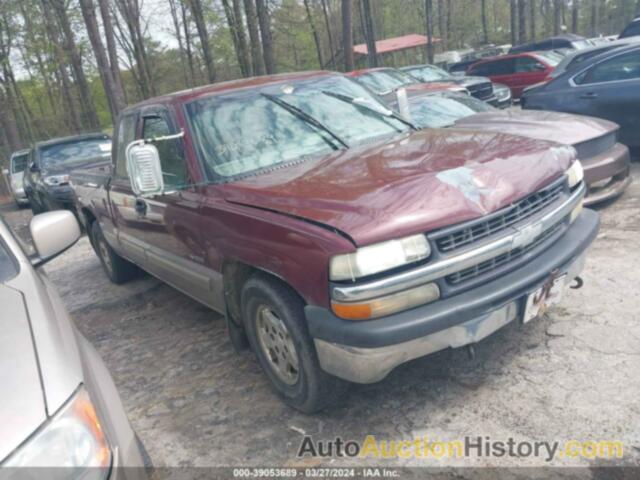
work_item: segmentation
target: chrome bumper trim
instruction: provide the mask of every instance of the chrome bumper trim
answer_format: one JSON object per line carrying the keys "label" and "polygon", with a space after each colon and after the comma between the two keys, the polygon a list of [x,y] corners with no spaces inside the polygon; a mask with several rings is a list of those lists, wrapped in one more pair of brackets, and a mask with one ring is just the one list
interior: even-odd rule
{"label": "chrome bumper trim", "polygon": [[498,239],[456,255],[389,277],[357,285],[344,286],[340,285],[333,285],[331,295],[334,300],[342,302],[355,302],[387,295],[418,286],[476,265],[508,252],[516,248],[525,247],[531,243],[541,234],[557,224],[570,214],[583,198],[586,192],[584,181],[569,197],[566,201],[534,222],[520,227],[512,227],[513,232]]}

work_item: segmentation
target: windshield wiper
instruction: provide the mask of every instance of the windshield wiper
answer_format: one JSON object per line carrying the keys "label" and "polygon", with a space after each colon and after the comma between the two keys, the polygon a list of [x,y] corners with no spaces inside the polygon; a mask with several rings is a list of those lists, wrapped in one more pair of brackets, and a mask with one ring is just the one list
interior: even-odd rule
{"label": "windshield wiper", "polygon": [[346,95],[324,90],[321,92],[326,95],[367,110],[376,114],[381,117],[388,118],[392,118],[410,127],[411,130],[417,131],[418,129],[414,124],[397,113],[393,110],[363,98],[357,98]]}
{"label": "windshield wiper", "polygon": [[[329,135],[344,148],[349,148],[349,145],[339,136],[333,132],[322,123],[298,107],[289,103],[274,95],[262,92],[261,95],[269,100],[285,109],[295,116],[318,129],[323,131]],[[339,149],[335,143],[328,141],[336,151]]]}

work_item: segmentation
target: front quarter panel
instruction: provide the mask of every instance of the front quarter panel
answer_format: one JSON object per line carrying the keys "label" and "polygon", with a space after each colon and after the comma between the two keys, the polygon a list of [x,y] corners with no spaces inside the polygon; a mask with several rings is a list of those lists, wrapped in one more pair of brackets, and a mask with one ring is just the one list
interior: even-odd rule
{"label": "front quarter panel", "polygon": [[[258,208],[228,203],[218,196],[206,195],[202,209],[202,226],[203,244],[209,266],[220,272],[225,261],[238,261],[274,275],[282,279],[301,295],[308,304],[329,306],[328,279],[328,267],[329,259],[332,255],[351,252],[355,250],[353,243],[343,236],[330,229],[293,217]],[[210,190],[217,188],[211,185]]]}

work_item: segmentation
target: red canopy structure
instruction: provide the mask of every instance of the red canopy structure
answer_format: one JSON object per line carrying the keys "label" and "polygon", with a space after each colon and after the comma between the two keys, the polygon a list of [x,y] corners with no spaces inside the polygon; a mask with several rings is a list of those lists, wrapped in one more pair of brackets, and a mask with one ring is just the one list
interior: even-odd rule
{"label": "red canopy structure", "polygon": [[[387,53],[392,53],[420,47],[424,47],[428,44],[428,40],[426,36],[417,34],[410,34],[402,36],[390,38],[376,41],[376,50],[379,55]],[[354,53],[360,55],[367,55],[368,51],[366,44],[358,44],[353,47]],[[432,41],[433,45],[441,43],[441,38],[432,37]]]}

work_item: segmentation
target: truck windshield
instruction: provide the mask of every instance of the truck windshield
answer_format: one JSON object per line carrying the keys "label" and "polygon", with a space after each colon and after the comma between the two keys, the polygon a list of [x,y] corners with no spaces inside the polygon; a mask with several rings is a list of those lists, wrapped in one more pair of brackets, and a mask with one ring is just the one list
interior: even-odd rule
{"label": "truck windshield", "polygon": [[111,148],[111,140],[107,138],[94,138],[43,146],[39,150],[41,168],[46,169],[53,168],[72,163],[83,163],[93,159],[98,160],[110,156]]}
{"label": "truck windshield", "polygon": [[[206,97],[187,104],[186,109],[198,151],[214,176],[228,178],[244,175],[274,166],[314,156],[328,155],[338,148],[349,147],[387,136],[407,132],[409,127],[397,119],[386,117],[323,93],[329,91],[374,102],[380,102],[364,88],[343,76],[329,76],[287,84],[280,84],[252,90]],[[315,121],[304,120],[309,117]]]}
{"label": "truck windshield", "polygon": [[443,95],[432,95],[425,97],[419,97],[410,100],[410,109],[412,120],[419,128],[441,128],[453,125],[458,120],[478,113],[496,110],[488,104],[467,95],[459,94],[445,94]]}
{"label": "truck windshield", "polygon": [[408,70],[408,73],[415,77],[424,82],[451,81],[453,77],[447,72],[439,68],[432,66],[425,66],[421,67],[418,67],[414,69]]}
{"label": "truck windshield", "polygon": [[419,83],[412,76],[399,71],[387,70],[381,70],[363,74],[358,76],[356,79],[379,95],[384,95],[392,92],[404,86],[412,84]]}
{"label": "truck windshield", "polygon": [[16,155],[11,158],[11,173],[14,174],[22,172],[26,169],[29,155],[28,153],[23,153],[25,154],[20,154]]}

